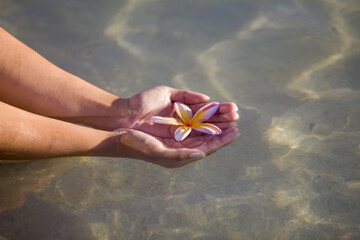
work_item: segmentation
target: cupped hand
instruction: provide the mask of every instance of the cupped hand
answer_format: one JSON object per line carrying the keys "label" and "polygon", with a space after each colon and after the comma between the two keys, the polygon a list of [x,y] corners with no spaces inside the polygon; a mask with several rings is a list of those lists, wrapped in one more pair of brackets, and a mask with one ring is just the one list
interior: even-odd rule
{"label": "cupped hand", "polygon": [[[186,90],[176,89],[164,86],[160,86],[142,92],[128,99],[127,110],[127,117],[123,122],[122,128],[123,127],[129,128],[147,133],[155,137],[165,138],[169,138],[173,137],[177,126],[154,124],[146,120],[149,116],[178,117],[174,109],[174,102],[178,101],[188,105],[194,113],[210,100],[208,96],[198,93]],[[235,121],[240,117],[237,113],[237,106],[233,103],[221,103],[216,114],[206,121],[207,122],[215,124],[223,130],[236,125]],[[189,136],[198,136],[199,133],[194,132]]]}
{"label": "cupped hand", "polygon": [[194,113],[211,100],[208,96],[191,91],[175,89],[169,87],[161,86],[147,90],[127,99],[126,110],[121,121],[121,127],[114,131],[116,135],[116,145],[118,149],[114,152],[120,152],[122,156],[132,158],[145,160],[155,164],[170,168],[179,167],[194,161],[201,159],[214,152],[235,140],[239,135],[236,125],[236,120],[240,117],[237,113],[237,106],[233,103],[220,103],[218,111],[209,119],[205,122],[216,124],[223,132],[218,135],[210,135],[194,131],[184,140],[180,142],[175,141],[174,134],[178,126],[163,125],[150,122],[147,120],[149,116],[173,117],[178,118],[174,108],[174,102],[181,102],[189,106]]}
{"label": "cupped hand", "polygon": [[229,127],[223,130],[222,134],[216,136],[203,134],[191,136],[180,142],[175,141],[172,137],[168,138],[164,137],[157,137],[141,131],[132,129],[119,129],[115,131],[115,143],[116,149],[114,150],[115,154],[120,152],[122,157],[134,158],[144,160],[168,168],[176,168],[201,159],[215,152],[219,149],[235,140],[239,135],[238,130],[233,127]]}

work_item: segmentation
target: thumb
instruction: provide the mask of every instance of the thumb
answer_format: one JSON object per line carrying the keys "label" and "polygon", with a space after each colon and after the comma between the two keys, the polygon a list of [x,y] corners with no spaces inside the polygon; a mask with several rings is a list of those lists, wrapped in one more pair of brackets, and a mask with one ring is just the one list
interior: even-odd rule
{"label": "thumb", "polygon": [[172,149],[167,148],[167,149],[161,152],[158,157],[165,159],[171,159],[181,161],[187,160],[194,161],[199,160],[205,157],[206,155],[203,151],[185,148],[180,148],[176,149],[170,148]]}
{"label": "thumb", "polygon": [[182,90],[178,89],[170,88],[171,98],[172,101],[177,101],[182,102],[186,104],[196,104],[208,102],[210,99],[210,97],[206,95],[199,93],[191,91],[186,90]]}

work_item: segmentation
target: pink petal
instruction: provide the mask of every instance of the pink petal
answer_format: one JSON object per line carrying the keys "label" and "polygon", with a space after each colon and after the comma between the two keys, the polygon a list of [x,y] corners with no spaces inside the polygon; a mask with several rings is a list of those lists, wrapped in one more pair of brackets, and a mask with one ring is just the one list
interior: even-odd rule
{"label": "pink petal", "polygon": [[185,139],[190,133],[191,132],[191,128],[189,127],[183,126],[178,128],[177,128],[175,132],[174,137],[176,141],[181,141]]}
{"label": "pink petal", "polygon": [[181,125],[183,124],[174,118],[170,117],[168,117],[152,116],[147,118],[148,120],[154,122],[154,123],[170,125]]}
{"label": "pink petal", "polygon": [[214,135],[220,134],[222,131],[221,129],[214,125],[209,123],[196,123],[192,125],[192,128],[198,131],[209,134]]}
{"label": "pink petal", "polygon": [[199,109],[191,120],[190,123],[197,123],[202,122],[207,120],[214,114],[215,114],[219,107],[219,103],[217,102],[213,102],[206,105]]}
{"label": "pink petal", "polygon": [[175,102],[174,106],[176,111],[178,115],[183,121],[185,123],[189,123],[193,116],[192,110],[186,105],[180,102]]}

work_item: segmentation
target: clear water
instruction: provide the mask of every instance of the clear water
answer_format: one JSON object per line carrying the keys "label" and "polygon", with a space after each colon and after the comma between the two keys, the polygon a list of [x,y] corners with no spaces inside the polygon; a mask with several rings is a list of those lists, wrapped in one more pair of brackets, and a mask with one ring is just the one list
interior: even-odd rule
{"label": "clear water", "polygon": [[201,161],[178,169],[166,169],[140,161],[127,159],[85,158],[69,158],[0,164],[0,235],[9,240],[40,239],[234,239],[360,239],[360,2],[356,0],[200,0],[196,1],[162,0],[95,1],[49,0],[0,0],[0,25],[59,66],[98,86],[125,98],[153,86],[163,85],[203,92],[220,101],[235,101],[240,108],[241,118],[238,125],[241,135],[234,143]]}

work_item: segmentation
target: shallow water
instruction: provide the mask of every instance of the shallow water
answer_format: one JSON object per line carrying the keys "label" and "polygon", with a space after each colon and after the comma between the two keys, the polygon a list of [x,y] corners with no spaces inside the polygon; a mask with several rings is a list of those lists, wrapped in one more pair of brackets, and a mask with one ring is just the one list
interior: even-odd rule
{"label": "shallow water", "polygon": [[85,158],[66,158],[26,162],[0,164],[0,235],[8,239],[200,239],[360,239],[360,2],[356,0],[229,0],[221,1],[207,0],[189,1],[167,0],[90,1],[20,0],[0,0],[0,25],[54,63],[98,86],[125,98],[153,86],[163,85],[203,92],[220,101],[234,101],[239,105],[241,118],[238,125],[241,135],[234,143],[201,161],[178,169],[166,169],[140,161],[127,159]]}

